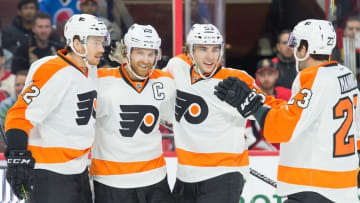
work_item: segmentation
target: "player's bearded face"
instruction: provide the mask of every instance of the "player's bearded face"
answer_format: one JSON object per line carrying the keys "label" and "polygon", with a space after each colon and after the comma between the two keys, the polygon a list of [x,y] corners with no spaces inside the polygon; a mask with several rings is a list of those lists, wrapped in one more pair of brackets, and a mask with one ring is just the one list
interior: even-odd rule
{"label": "player's bearded face", "polygon": [[145,77],[149,72],[152,68],[154,64],[156,56],[156,52],[154,49],[134,48],[133,48],[131,52],[130,59],[131,66],[134,72],[140,76]]}
{"label": "player's bearded face", "polygon": [[197,65],[202,73],[210,73],[214,70],[213,69],[217,67],[217,65],[220,55],[220,45],[195,45],[194,47],[193,54],[196,65]]}
{"label": "player's bearded face", "polygon": [[90,36],[87,41],[86,43],[87,49],[87,54],[86,56],[89,64],[92,65],[98,65],[104,52],[104,48],[103,46],[105,38],[105,37],[94,36]]}

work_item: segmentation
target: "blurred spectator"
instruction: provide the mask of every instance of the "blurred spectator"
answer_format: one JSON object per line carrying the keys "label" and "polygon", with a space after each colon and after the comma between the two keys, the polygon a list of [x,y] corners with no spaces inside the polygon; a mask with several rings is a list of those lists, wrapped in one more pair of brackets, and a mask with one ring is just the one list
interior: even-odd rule
{"label": "blurred spectator", "polygon": [[264,60],[259,61],[257,65],[256,78],[256,83],[262,91],[269,95],[273,96],[276,98],[285,100],[289,100],[289,99],[291,95],[291,90],[287,88],[280,86],[276,86],[276,82],[279,76],[279,73],[275,65],[271,60],[267,59],[262,59]]}
{"label": "blurred spectator", "polygon": [[38,10],[37,0],[20,0],[17,6],[17,15],[10,26],[6,28],[2,31],[2,46],[10,51],[14,53],[17,48],[24,43],[26,43],[27,36],[31,33],[34,20],[36,14]]}
{"label": "blurred spectator", "polygon": [[291,89],[291,85],[297,74],[295,64],[295,60],[293,56],[293,49],[287,46],[287,43],[290,32],[289,30],[284,30],[278,34],[278,41],[276,45],[277,56],[272,59],[273,63],[275,64],[277,69],[279,72],[279,77],[276,83],[277,86],[280,86],[285,87]]}
{"label": "blurred spectator", "polygon": [[[291,90],[280,86],[275,86],[277,80],[279,75],[279,71],[275,68],[275,64],[271,60],[267,59],[262,59],[264,60],[259,61],[257,65],[256,78],[256,83],[263,92],[269,95],[273,96],[278,99],[289,100],[291,95]],[[270,144],[265,140],[261,129],[259,124],[254,120],[248,120],[245,132],[248,145],[249,149],[273,150],[277,150],[281,147],[278,143],[274,143]]]}
{"label": "blurred spectator", "polygon": [[51,17],[51,22],[53,26],[57,26],[57,22],[60,21],[66,21],[74,14],[78,14],[80,13],[78,5],[78,0],[39,0],[39,8],[40,12],[48,13]]}
{"label": "blurred spectator", "polygon": [[[99,10],[98,4],[98,0],[80,0],[80,12],[85,14],[89,14],[93,15],[98,16],[98,8]],[[103,17],[99,16],[99,19],[105,23],[106,24],[111,37],[111,40],[115,40],[120,41],[122,34],[122,33],[119,26],[114,22],[111,22],[107,19]]]}
{"label": "blurred spectator", "polygon": [[119,24],[120,29],[125,32],[121,33],[124,34],[133,23],[134,25],[134,21],[127,8],[123,0],[106,0],[107,5],[107,9],[108,13],[107,17],[111,22],[115,21],[118,26]]}
{"label": "blurred spectator", "polygon": [[199,24],[206,24],[210,23],[211,18],[210,15],[207,5],[203,0],[192,0],[191,3],[191,25],[198,23]]}
{"label": "blurred spectator", "polygon": [[51,19],[52,26],[55,28],[54,36],[56,36],[56,40],[60,40],[61,43],[65,44],[65,39],[63,36],[64,30],[64,26],[67,20],[74,14],[78,14],[80,13],[79,6],[79,1],[77,0],[39,0],[39,8],[40,12],[48,13],[50,15]]}
{"label": "blurred spectator", "polygon": [[15,76],[10,73],[10,71],[6,70],[5,69],[5,58],[3,49],[0,46],[0,101],[4,100],[5,99],[9,96],[14,94],[14,84]]}
{"label": "blurred spectator", "polygon": [[[15,94],[2,101],[0,104],[0,121],[2,126],[4,126],[4,124],[5,118],[9,109],[13,106],[17,99],[17,97],[21,92],[25,85],[25,80],[27,75],[27,71],[20,71],[16,74],[15,79]],[[0,141],[0,152],[4,152],[5,147],[3,138],[1,136]]]}
{"label": "blurred spectator", "polygon": [[3,126],[7,112],[13,105],[16,101],[18,96],[21,92],[25,85],[25,81],[27,74],[28,71],[24,70],[22,70],[18,72],[16,74],[13,86],[15,87],[14,92],[14,94],[6,99],[0,103],[0,118]]}
{"label": "blurred spectator", "polygon": [[60,42],[50,39],[51,34],[53,30],[51,26],[51,19],[49,15],[45,13],[39,12],[35,18],[34,26],[32,30],[33,34],[28,37],[28,43],[23,44],[17,49],[13,60],[11,72],[15,74],[20,70],[28,70],[31,64],[35,61],[41,58],[46,56],[55,55],[56,51],[64,47]]}
{"label": "blurred spectator", "polygon": [[355,38],[355,34],[356,32],[360,32],[360,17],[358,16],[351,16],[346,22],[344,30],[343,37]]}
{"label": "blurred spectator", "polygon": [[[344,59],[343,40],[341,39],[347,37],[353,39],[355,38],[355,33],[358,32],[360,33],[360,17],[356,16],[352,16],[350,17],[349,17],[345,24],[345,26],[343,30],[338,30],[339,33],[340,31],[340,35],[338,35],[337,48],[333,50],[332,59],[336,60],[341,63],[343,63]],[[360,50],[358,48],[357,51],[357,57],[355,58],[359,58],[359,54]],[[342,38],[341,36],[342,33]]]}

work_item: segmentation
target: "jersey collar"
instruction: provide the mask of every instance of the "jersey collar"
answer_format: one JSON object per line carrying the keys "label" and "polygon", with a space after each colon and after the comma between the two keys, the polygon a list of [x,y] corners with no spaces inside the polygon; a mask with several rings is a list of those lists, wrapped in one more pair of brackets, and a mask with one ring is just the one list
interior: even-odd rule
{"label": "jersey collar", "polygon": [[149,77],[144,80],[140,81],[135,81],[131,80],[127,73],[126,74],[125,67],[125,62],[124,65],[123,63],[119,69],[120,73],[124,79],[124,81],[136,91],[139,93],[143,92],[142,91],[145,87],[149,80]]}
{"label": "jersey collar", "polygon": [[68,53],[65,49],[62,49],[57,52],[57,55],[67,63],[79,71],[84,75],[87,77],[88,77],[88,68],[86,67],[81,67],[77,65],[76,64],[75,62],[65,55]]}

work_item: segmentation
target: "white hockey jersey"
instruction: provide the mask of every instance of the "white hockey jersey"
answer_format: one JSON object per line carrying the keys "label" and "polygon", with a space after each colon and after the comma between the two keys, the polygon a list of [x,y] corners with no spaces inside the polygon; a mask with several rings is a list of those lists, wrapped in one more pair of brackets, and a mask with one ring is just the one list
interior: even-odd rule
{"label": "white hockey jersey", "polygon": [[10,129],[18,129],[22,130],[28,134],[28,150],[31,151],[36,163],[34,168],[48,170],[62,174],[77,174],[82,172],[86,169],[88,160],[88,154],[95,137],[96,98],[97,94],[96,87],[97,72],[96,68],[85,68],[79,67],[70,59],[65,56],[65,50],[60,50],[57,56],[50,56],[41,59],[32,64],[27,77],[25,86],[17,101],[7,114],[5,126],[7,131]]}
{"label": "white hockey jersey", "polygon": [[359,161],[356,150],[356,126],[360,122],[355,114],[359,92],[357,88],[357,83],[349,69],[332,61],[316,66],[306,68],[297,75],[292,87],[292,96],[287,105],[278,108],[274,108],[269,111],[266,118],[264,128],[264,136],[268,141],[277,142],[287,142],[280,145],[280,158],[278,170],[278,195],[287,195],[304,191],[314,191],[323,195],[336,203],[357,203],[357,178]]}
{"label": "white hockey jersey", "polygon": [[[244,137],[244,132],[246,123],[246,119],[241,116],[238,111],[228,104],[218,99],[214,94],[214,88],[219,82],[228,77],[232,76],[237,77],[248,84],[251,89],[255,88],[260,91],[256,86],[253,78],[243,71],[228,68],[218,67],[218,69],[212,78],[204,80],[195,72],[190,59],[184,55],[179,55],[169,60],[166,69],[174,78],[177,91],[176,96],[176,100],[175,115],[176,121],[173,122],[176,149],[178,160],[177,178],[185,182],[197,182],[227,173],[236,171],[241,172],[245,179],[248,175],[248,169],[249,161],[247,147]],[[277,105],[281,101],[277,101],[272,97],[266,97],[265,103],[271,105]]]}
{"label": "white hockey jersey", "polygon": [[109,69],[99,69],[98,74],[98,89],[99,87],[96,132],[96,137],[92,152],[92,161],[90,169],[90,173],[94,176],[94,180],[106,185],[119,188],[134,188],[148,186],[159,182],[166,177],[166,173],[165,160],[163,156],[162,145],[162,138],[159,129],[160,117],[171,122],[174,115],[174,102],[175,90],[173,78],[166,72],[155,70],[149,78],[141,82],[135,82],[130,79],[122,66],[121,68]]}

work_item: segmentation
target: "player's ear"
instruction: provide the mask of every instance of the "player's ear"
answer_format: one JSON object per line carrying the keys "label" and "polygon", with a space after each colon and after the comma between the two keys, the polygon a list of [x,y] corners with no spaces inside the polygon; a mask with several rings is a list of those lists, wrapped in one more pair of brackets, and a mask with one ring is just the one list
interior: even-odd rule
{"label": "player's ear", "polygon": [[80,40],[75,38],[73,42],[75,51],[77,51],[79,53],[84,53],[84,51],[85,53],[84,46],[80,41]]}

